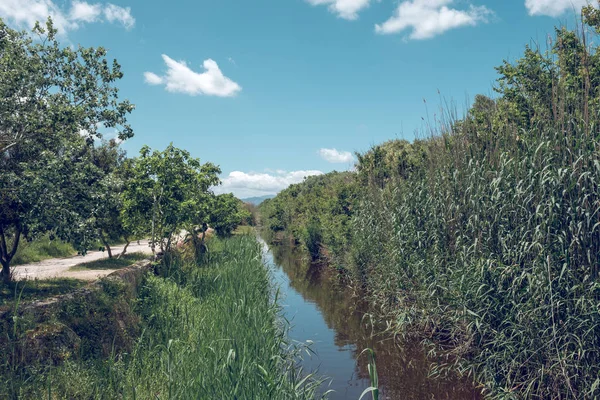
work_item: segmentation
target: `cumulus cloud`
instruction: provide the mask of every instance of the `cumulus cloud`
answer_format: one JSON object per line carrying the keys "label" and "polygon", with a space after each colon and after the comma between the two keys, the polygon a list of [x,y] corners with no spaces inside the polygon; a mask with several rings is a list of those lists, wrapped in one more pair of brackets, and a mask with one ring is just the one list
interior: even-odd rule
{"label": "cumulus cloud", "polygon": [[131,10],[129,6],[125,8],[108,3],[103,10],[106,20],[110,22],[117,22],[123,25],[125,28],[130,29],[134,26],[135,20],[131,14]]}
{"label": "cumulus cloud", "polygon": [[84,2],[75,1],[73,2],[70,14],[71,19],[76,21],[93,22],[98,20],[102,13],[102,7],[98,4],[91,4]]}
{"label": "cumulus cloud", "polygon": [[588,0],[526,0],[525,5],[529,14],[533,16],[540,15],[544,15],[553,17],[557,17],[568,11],[580,12],[581,8],[591,2]]}
{"label": "cumulus cloud", "polygon": [[89,3],[82,1],[73,1],[68,9],[60,7],[51,0],[0,0],[0,17],[20,28],[32,28],[37,21],[42,23],[46,21],[48,17],[51,17],[56,28],[63,34],[68,31],[78,29],[83,23],[102,22],[115,22],[119,23],[128,29],[134,26],[135,20],[131,14],[130,8],[123,8],[110,3]]}
{"label": "cumulus cloud", "polygon": [[317,170],[312,170],[286,171],[278,170],[274,173],[265,173],[234,171],[229,174],[226,178],[222,179],[222,185],[215,188],[215,193],[232,193],[241,198],[271,194],[275,194],[284,189],[290,185],[302,182],[305,177],[324,174]]}
{"label": "cumulus cloud", "polygon": [[331,163],[348,163],[354,160],[352,153],[345,151],[339,151],[333,147],[333,149],[322,148],[317,152],[323,159]]}
{"label": "cumulus cloud", "polygon": [[376,32],[382,34],[390,34],[397,33],[410,29],[409,39],[418,39],[416,40],[428,39],[452,29],[465,26],[475,26],[480,23],[486,23],[489,16],[493,15],[493,11],[484,6],[478,6],[470,5],[466,10],[460,10],[449,7],[455,0],[410,0],[401,2],[398,6],[393,16],[382,24],[377,24],[375,27]]}
{"label": "cumulus cloud", "polygon": [[157,85],[164,84],[167,91],[177,93],[182,93],[190,95],[204,95],[224,97],[233,97],[243,89],[237,83],[224,76],[218,65],[214,60],[210,59],[205,60],[203,64],[205,72],[196,72],[189,68],[184,61],[176,61],[163,54],[162,57],[167,67],[167,73],[162,77],[152,72],[144,72],[145,81],[152,85]]}
{"label": "cumulus cloud", "polygon": [[158,85],[162,83],[163,81],[163,79],[159,76],[154,73],[150,72],[145,72],[144,74],[145,82],[152,85]]}
{"label": "cumulus cloud", "polygon": [[341,18],[349,20],[354,20],[358,18],[358,12],[368,7],[371,0],[307,0],[310,4],[314,6],[321,5],[327,5],[329,10],[336,15]]}

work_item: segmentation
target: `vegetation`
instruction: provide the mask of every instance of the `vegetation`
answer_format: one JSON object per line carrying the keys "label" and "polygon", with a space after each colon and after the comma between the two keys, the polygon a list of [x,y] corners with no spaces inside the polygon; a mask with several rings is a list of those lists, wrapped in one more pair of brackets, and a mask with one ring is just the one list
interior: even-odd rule
{"label": "vegetation", "polygon": [[[0,226],[1,301],[0,306],[0,391],[6,398],[246,398],[313,399],[318,382],[311,375],[305,376],[297,365],[297,350],[287,342],[286,328],[279,319],[279,309],[262,256],[262,247],[250,236],[238,235],[225,241],[211,239],[212,250],[207,252],[206,233],[211,226],[219,237],[230,238],[239,225],[255,223],[249,208],[231,194],[215,196],[211,189],[219,183],[220,168],[210,162],[202,163],[188,152],[170,145],[162,151],[143,146],[137,158],[127,158],[119,143],[134,135],[126,119],[135,107],[126,100],[120,101],[117,82],[124,76],[117,61],[108,62],[106,49],[62,46],[50,18],[44,27],[37,24],[31,33],[13,31],[0,19]],[[153,273],[141,276],[146,270],[130,269],[126,274],[104,278],[83,288],[80,281],[62,279],[39,281],[13,282],[10,267],[17,262],[29,262],[51,256],[83,254],[95,246],[107,251],[109,259],[79,265],[76,270],[126,267],[144,256],[140,254],[124,254],[131,239],[149,236],[163,256]],[[31,300],[68,293],[77,289],[77,294],[34,305]],[[114,259],[111,245],[123,239],[124,251]],[[194,257],[185,257],[185,249],[190,242]],[[105,131],[117,132],[117,136],[106,141]],[[174,247],[183,247],[181,255]]]}
{"label": "vegetation", "polygon": [[2,266],[2,279],[7,283],[10,279],[10,264],[18,249],[21,235],[30,238],[49,232],[60,239],[73,242],[79,250],[85,251],[89,236],[85,234],[87,217],[91,212],[96,185],[102,178],[102,172],[92,163],[90,147],[94,138],[101,138],[99,127],[120,128],[119,139],[126,139],[132,136],[132,130],[127,124],[126,115],[134,109],[128,101],[118,102],[118,90],[113,84],[123,76],[118,62],[109,63],[105,58],[106,52],[103,48],[61,47],[56,37],[56,32],[50,19],[44,29],[37,24],[32,33],[36,40],[21,32],[13,31],[0,20],[0,97],[2,101],[0,112],[0,170],[0,260]]}
{"label": "vegetation", "polygon": [[[355,178],[353,174],[348,172],[334,172],[329,174],[309,177],[301,184],[292,185],[283,191],[275,198],[264,200],[260,207],[265,220],[265,227],[275,234],[287,232],[299,243],[303,245],[314,259],[327,256],[342,255],[349,250],[350,227],[351,215],[358,189],[355,184]],[[322,246],[326,246],[325,252]]]}
{"label": "vegetation", "polygon": [[[262,262],[261,248],[253,236],[234,236],[226,241],[210,240],[211,249],[203,265],[187,264],[176,258],[158,268],[160,276],[149,275],[138,298],[135,312],[141,319],[139,330],[144,333],[124,352],[113,351],[108,358],[94,357],[76,355],[63,361],[57,366],[42,363],[25,366],[4,365],[4,372],[15,378],[0,382],[1,391],[10,397],[17,394],[22,398],[44,398],[50,393],[50,398],[234,398],[249,399],[264,398],[283,399],[314,398],[314,390],[317,383],[311,376],[303,378],[296,366],[293,349],[287,341],[284,327],[278,320],[279,308],[274,300],[267,270]],[[112,307],[119,302],[119,295],[112,297],[106,305]],[[86,332],[87,337],[93,337],[95,332]],[[62,319],[69,322],[69,316]],[[108,293],[115,289],[107,288]]]}
{"label": "vegetation", "polygon": [[17,282],[10,285],[4,285],[0,287],[0,311],[4,311],[8,307],[13,308],[16,301],[22,302],[39,300],[71,292],[87,284],[87,282],[75,279],[63,278],[54,278],[56,279],[33,280],[29,280],[21,282]]}
{"label": "vegetation", "polygon": [[[565,29],[557,29],[553,47],[545,52],[527,46],[522,59],[498,67],[497,98],[478,96],[465,118],[456,121],[448,111],[428,140],[386,142],[358,156],[357,173],[349,173],[342,185],[338,173],[307,179],[261,205],[266,227],[273,233],[285,230],[313,254],[332,253],[328,259],[366,287],[374,304],[398,332],[419,331],[435,342],[432,352],[440,348],[453,353],[446,367],[468,374],[481,383],[490,398],[594,398],[600,396],[600,313],[597,306],[600,299],[600,221],[600,54],[589,39]],[[587,6],[582,14],[588,26],[600,33],[600,10]]]}
{"label": "vegetation", "polygon": [[231,236],[236,227],[240,225],[250,225],[251,221],[251,212],[245,207],[243,202],[232,194],[223,194],[216,197],[211,208],[211,226],[213,226],[218,235],[224,237]]}
{"label": "vegetation", "polygon": [[22,239],[15,255],[11,262],[12,265],[28,264],[41,261],[50,258],[57,258],[68,257],[77,253],[71,243],[61,241],[58,239],[51,240],[47,234],[34,240],[28,241]]}
{"label": "vegetation", "polygon": [[170,145],[163,152],[150,150],[146,145],[140,151],[140,157],[127,164],[127,172],[130,177],[123,193],[124,205],[122,212],[125,219],[125,226],[139,231],[151,233],[151,246],[154,253],[157,243],[162,252],[169,251],[175,234],[185,227],[195,235],[197,225],[202,225],[204,231],[210,218],[210,207],[212,195],[208,188],[219,183],[218,175],[221,169],[210,163],[201,164],[199,160],[191,157],[188,152]]}

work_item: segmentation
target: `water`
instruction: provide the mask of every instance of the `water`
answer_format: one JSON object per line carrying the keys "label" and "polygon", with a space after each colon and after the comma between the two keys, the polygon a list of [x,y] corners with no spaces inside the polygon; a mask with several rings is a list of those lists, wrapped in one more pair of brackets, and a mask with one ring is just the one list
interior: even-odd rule
{"label": "water", "polygon": [[[359,399],[364,389],[370,386],[367,367],[367,354],[359,355],[364,348],[373,348],[376,353],[381,394],[379,399],[432,399],[465,400],[482,398],[474,387],[466,380],[455,379],[447,380],[434,379],[428,376],[430,364],[422,347],[417,343],[399,343],[390,337],[373,337],[369,322],[365,315],[365,305],[347,288],[331,277],[328,270],[302,261],[302,257],[288,245],[276,245],[270,249],[264,243],[266,260],[272,266],[273,278],[280,288],[284,317],[290,321],[292,326],[289,334],[292,340],[299,342],[312,342],[310,348],[315,354],[304,356],[303,367],[308,372],[315,371],[330,378],[321,391],[334,390],[329,399]],[[372,399],[368,393],[363,399]]]}

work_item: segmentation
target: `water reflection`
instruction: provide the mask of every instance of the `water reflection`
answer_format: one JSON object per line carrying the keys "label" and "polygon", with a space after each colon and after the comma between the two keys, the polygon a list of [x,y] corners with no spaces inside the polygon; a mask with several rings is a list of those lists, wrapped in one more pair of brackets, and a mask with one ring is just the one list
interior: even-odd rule
{"label": "water reflection", "polygon": [[482,398],[466,380],[443,380],[428,378],[429,363],[419,343],[398,344],[391,338],[373,337],[369,321],[364,318],[365,306],[335,279],[329,276],[329,271],[302,261],[302,257],[288,245],[276,245],[266,254],[267,261],[273,265],[273,274],[283,293],[284,316],[292,322],[291,338],[300,342],[313,341],[312,349],[316,354],[303,360],[304,369],[311,371],[317,369],[319,373],[331,378],[331,384],[322,390],[334,389],[331,399],[358,399],[365,388],[369,387],[367,363],[367,355],[358,357],[362,350],[369,347],[375,350],[377,357],[377,367],[383,399],[444,399],[461,400]]}

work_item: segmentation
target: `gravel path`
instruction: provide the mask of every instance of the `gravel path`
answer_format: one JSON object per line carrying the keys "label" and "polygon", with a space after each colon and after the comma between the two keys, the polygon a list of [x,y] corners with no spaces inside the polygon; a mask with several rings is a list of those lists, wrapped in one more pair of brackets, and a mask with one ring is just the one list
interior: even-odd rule
{"label": "gravel path", "polygon": [[[72,278],[92,281],[105,276],[115,271],[106,269],[100,270],[78,271],[69,271],[70,268],[79,264],[106,258],[108,258],[108,253],[99,251],[90,252],[85,256],[76,256],[65,258],[48,259],[40,262],[17,266],[13,268],[13,273],[16,280],[31,279]],[[139,246],[137,241],[131,243],[127,249],[127,253],[143,252],[141,253],[152,254],[147,240],[141,240]],[[115,257],[122,251],[123,246],[110,247]]]}

